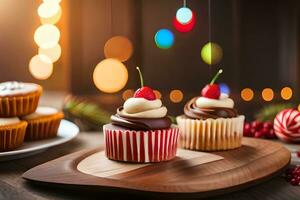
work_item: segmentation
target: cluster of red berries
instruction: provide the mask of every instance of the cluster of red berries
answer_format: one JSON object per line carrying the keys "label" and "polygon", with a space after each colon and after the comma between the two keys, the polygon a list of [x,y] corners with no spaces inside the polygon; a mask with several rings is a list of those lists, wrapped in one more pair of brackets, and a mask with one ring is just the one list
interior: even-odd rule
{"label": "cluster of red berries", "polygon": [[298,166],[296,167],[287,169],[285,173],[285,179],[290,183],[293,185],[300,185],[300,166]]}
{"label": "cluster of red berries", "polygon": [[244,136],[251,137],[260,138],[264,138],[273,139],[278,137],[275,134],[273,127],[273,123],[271,122],[266,122],[254,121],[252,122],[246,122],[244,125]]}

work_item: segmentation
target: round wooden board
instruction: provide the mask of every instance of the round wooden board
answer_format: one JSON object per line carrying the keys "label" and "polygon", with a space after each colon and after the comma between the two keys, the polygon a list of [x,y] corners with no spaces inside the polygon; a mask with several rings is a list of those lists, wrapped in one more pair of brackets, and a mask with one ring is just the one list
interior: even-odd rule
{"label": "round wooden board", "polygon": [[191,152],[191,155],[185,151],[184,156],[180,155],[172,161],[153,164],[130,164],[104,160],[103,148],[82,151],[65,156],[38,166],[24,173],[23,177],[28,180],[40,183],[48,183],[63,186],[68,186],[81,189],[112,190],[161,195],[172,197],[176,196],[193,197],[203,197],[212,196],[245,188],[258,183],[280,173],[289,164],[291,156],[290,152],[285,148],[281,144],[265,140],[249,138],[244,138],[242,147],[236,150],[217,152],[213,152],[214,155],[198,152]]}

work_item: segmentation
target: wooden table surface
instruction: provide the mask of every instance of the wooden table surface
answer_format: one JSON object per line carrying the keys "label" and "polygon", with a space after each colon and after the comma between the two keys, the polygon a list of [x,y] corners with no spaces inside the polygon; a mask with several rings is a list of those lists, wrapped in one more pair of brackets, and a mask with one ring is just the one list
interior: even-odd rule
{"label": "wooden table surface", "polygon": [[[82,132],[77,138],[70,142],[47,150],[37,155],[17,160],[0,163],[0,199],[20,199],[24,200],[31,199],[87,199],[104,199],[104,197],[111,199],[120,199],[120,195],[124,200],[124,197],[132,198],[136,199],[141,198],[141,196],[134,196],[122,193],[91,193],[87,193],[80,191],[69,191],[62,188],[51,188],[39,185],[33,185],[22,179],[21,176],[25,171],[35,166],[70,153],[87,148],[96,147],[103,144],[103,137],[101,133],[90,132],[92,133]],[[218,200],[229,199],[245,200],[254,199],[269,199],[276,200],[282,199],[293,200],[300,199],[300,186],[298,187],[292,186],[281,177],[277,177],[256,186],[243,190],[213,198],[209,198]],[[152,197],[143,197],[143,198],[147,199]]]}
{"label": "wooden table surface", "polygon": [[[51,199],[63,200],[68,199],[146,199],[153,199],[153,196],[149,197],[134,196],[127,194],[115,192],[101,192],[95,193],[80,191],[72,191],[61,188],[51,188],[39,185],[30,184],[30,183],[21,178],[22,174],[31,168],[43,163],[70,153],[89,148],[97,147],[103,144],[103,135],[99,132],[81,132],[77,138],[65,144],[51,148],[39,154],[29,157],[17,160],[4,162],[0,162],[0,200],[16,200],[32,200],[36,199],[40,200]],[[300,186],[292,186],[284,180],[284,178],[279,176],[274,178],[259,185],[239,191],[209,199],[220,200],[248,200],[253,199],[276,200],[286,199],[287,200],[300,200]],[[49,96],[45,95],[42,100],[42,104],[47,105],[51,105],[56,107],[60,107],[63,97],[59,98],[51,93]],[[293,146],[290,148],[298,148],[298,146]],[[52,103],[48,103],[50,99]]]}

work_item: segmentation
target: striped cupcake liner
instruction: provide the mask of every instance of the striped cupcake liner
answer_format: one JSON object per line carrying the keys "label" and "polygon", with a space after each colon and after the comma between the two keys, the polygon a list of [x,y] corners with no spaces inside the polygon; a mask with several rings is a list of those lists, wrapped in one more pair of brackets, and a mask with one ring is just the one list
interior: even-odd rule
{"label": "striped cupcake liner", "polygon": [[233,118],[226,118],[210,119],[202,120],[194,119],[190,119],[184,116],[179,116],[175,119],[177,119],[178,126],[181,132],[180,142],[180,146],[186,149],[202,151],[213,151],[234,149],[239,147],[242,145],[243,129],[244,121],[245,117],[243,115]]}
{"label": "striped cupcake liner", "polygon": [[160,130],[139,131],[129,130],[122,130],[110,129],[104,125],[103,129],[105,141],[105,149],[106,155],[109,159],[128,162],[142,163],[155,162],[167,161],[172,159],[176,156],[177,146],[177,142],[179,134],[179,128],[172,128]]}
{"label": "striped cupcake liner", "polygon": [[63,114],[61,113],[60,113],[56,116],[52,117],[52,116],[39,119],[31,120],[27,120],[28,124],[25,137],[25,141],[31,141],[44,139],[56,137],[57,136],[57,132],[62,118],[63,118]]}
{"label": "striped cupcake liner", "polygon": [[0,152],[13,150],[19,147],[23,144],[25,134],[27,125],[27,122],[23,121],[18,124],[14,125],[10,125],[0,128]]}
{"label": "striped cupcake liner", "polygon": [[27,115],[33,113],[36,109],[38,105],[39,99],[42,92],[42,88],[36,92],[33,93],[20,96],[4,97],[0,97],[0,117],[11,117],[22,116]]}

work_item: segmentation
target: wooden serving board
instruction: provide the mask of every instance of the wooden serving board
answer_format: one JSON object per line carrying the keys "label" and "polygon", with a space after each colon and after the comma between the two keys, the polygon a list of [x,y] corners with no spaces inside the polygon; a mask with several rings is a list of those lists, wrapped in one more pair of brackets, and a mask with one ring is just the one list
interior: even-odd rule
{"label": "wooden serving board", "polygon": [[180,149],[178,151],[177,157],[172,161],[153,164],[136,164],[112,161],[107,159],[102,148],[81,151],[57,159],[38,166],[24,173],[23,178],[38,183],[45,183],[84,189],[92,189],[98,191],[112,191],[129,192],[160,195],[172,197],[204,197],[216,195],[241,189],[261,182],[280,173],[290,163],[291,153],[279,143],[258,139],[248,138],[244,138],[242,147],[235,150],[209,153],[189,151]]}

